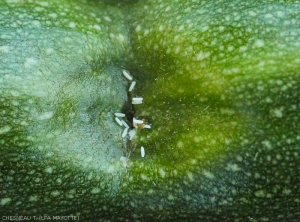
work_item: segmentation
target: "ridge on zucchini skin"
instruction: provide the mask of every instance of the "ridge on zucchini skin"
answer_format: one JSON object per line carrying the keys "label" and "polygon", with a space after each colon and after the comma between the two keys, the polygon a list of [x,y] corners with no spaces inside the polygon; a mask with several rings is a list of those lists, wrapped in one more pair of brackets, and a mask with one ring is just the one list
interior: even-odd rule
{"label": "ridge on zucchini skin", "polygon": [[[285,4],[272,1],[268,3],[253,1],[184,1],[186,2],[153,0],[136,4],[132,16],[132,42],[137,64],[143,64],[139,71],[143,73],[136,88],[137,92],[142,92],[145,106],[137,107],[137,113],[142,116],[150,116],[153,126],[151,132],[140,132],[138,144],[147,146],[147,162],[140,160],[135,161],[130,173],[135,176],[131,184],[133,197],[131,203],[137,213],[143,215],[150,211],[153,217],[166,218],[179,217],[186,220],[210,221],[214,219],[243,221],[245,219],[278,221],[282,218],[294,220],[297,216],[297,204],[300,198],[292,198],[300,195],[299,182],[295,168],[300,167],[299,150],[299,92],[300,67],[299,36],[300,18],[297,13],[300,8],[299,1],[291,1]],[[138,207],[148,203],[145,210]],[[139,188],[140,183],[148,184]],[[143,199],[138,197],[146,195]]]}
{"label": "ridge on zucchini skin", "polygon": [[[0,3],[1,12],[0,43],[0,121],[1,175],[1,208],[0,212],[11,215],[20,214],[26,215],[45,214],[57,215],[66,213],[71,209],[72,214],[82,214],[80,206],[84,203],[90,206],[97,203],[109,207],[112,196],[116,195],[120,181],[125,171],[120,159],[124,150],[124,143],[120,135],[122,131],[113,120],[114,113],[121,110],[123,105],[127,100],[127,84],[121,74],[121,68],[130,56],[128,49],[128,32],[123,23],[122,15],[116,8],[108,7],[99,3],[92,5],[85,5],[84,1],[74,4],[67,1],[51,2],[37,1],[26,3],[4,1]],[[84,22],[81,16],[88,16]],[[68,11],[76,14],[67,15]],[[77,203],[80,196],[84,197]],[[111,32],[100,31],[104,29]]]}

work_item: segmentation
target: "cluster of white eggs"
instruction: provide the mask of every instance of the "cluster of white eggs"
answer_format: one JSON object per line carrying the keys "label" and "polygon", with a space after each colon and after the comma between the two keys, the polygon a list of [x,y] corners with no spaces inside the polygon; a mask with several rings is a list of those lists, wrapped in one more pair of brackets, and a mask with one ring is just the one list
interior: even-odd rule
{"label": "cluster of white eggs", "polygon": [[[150,129],[152,125],[147,124],[147,121],[144,119],[141,120],[134,117],[132,121],[132,126],[135,128],[131,129],[130,129],[129,125],[122,118],[126,117],[124,113],[119,112],[114,114],[115,116],[115,120],[119,125],[124,127],[124,128],[122,135],[123,140],[124,139],[129,138],[129,140],[131,140],[135,137],[137,129]],[[127,80],[131,81],[131,83],[129,88],[128,91],[131,92],[135,89],[136,81],[132,81],[134,79],[133,78],[127,70],[123,70],[122,72],[124,76]],[[141,97],[133,97],[131,101],[132,104],[135,105],[142,104],[143,102],[143,98]],[[145,157],[145,149],[143,146],[141,148],[140,147],[141,157]],[[121,157],[121,162],[124,158],[126,157]]]}

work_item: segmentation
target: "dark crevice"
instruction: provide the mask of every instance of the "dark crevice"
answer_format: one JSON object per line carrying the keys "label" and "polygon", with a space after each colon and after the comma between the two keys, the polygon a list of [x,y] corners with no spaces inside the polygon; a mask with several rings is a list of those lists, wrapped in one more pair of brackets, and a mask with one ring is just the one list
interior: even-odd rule
{"label": "dark crevice", "polygon": [[133,124],[132,124],[134,116],[135,116],[136,112],[134,105],[131,103],[131,99],[132,97],[130,92],[127,92],[127,95],[128,99],[124,104],[121,110],[121,112],[125,114],[127,122],[130,128],[133,128]]}

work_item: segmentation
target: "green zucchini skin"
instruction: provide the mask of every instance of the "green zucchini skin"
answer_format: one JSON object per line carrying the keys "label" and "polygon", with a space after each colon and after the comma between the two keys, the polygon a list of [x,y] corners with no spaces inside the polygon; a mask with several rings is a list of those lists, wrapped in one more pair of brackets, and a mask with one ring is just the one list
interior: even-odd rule
{"label": "green zucchini skin", "polygon": [[[300,19],[298,14],[300,6],[298,1],[268,1],[264,2],[250,1],[162,1],[158,0],[122,3],[110,2],[60,0],[55,2],[49,1],[35,1],[26,3],[9,1],[0,2],[0,91],[1,95],[0,112],[0,184],[0,215],[78,216],[83,221],[298,221],[300,216],[298,210],[300,201],[299,176],[300,120],[299,107],[300,85],[299,33]],[[114,112],[130,111],[126,105],[131,96],[143,96],[144,104],[135,106],[135,117],[149,119],[152,129],[139,130],[135,139],[129,143],[121,140],[122,128],[114,122]],[[133,94],[127,94],[129,83],[122,75],[122,68],[130,70],[137,84]],[[127,168],[119,159],[131,151]],[[142,158],[139,150],[140,146],[145,146],[146,156]]]}

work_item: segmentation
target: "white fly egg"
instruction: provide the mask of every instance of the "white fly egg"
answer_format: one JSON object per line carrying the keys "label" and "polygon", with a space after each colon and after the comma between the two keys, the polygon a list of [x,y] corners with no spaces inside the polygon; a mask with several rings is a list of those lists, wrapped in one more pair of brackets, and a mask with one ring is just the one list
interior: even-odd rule
{"label": "white fly egg", "polygon": [[145,150],[143,146],[141,148],[141,157],[145,157]]}

